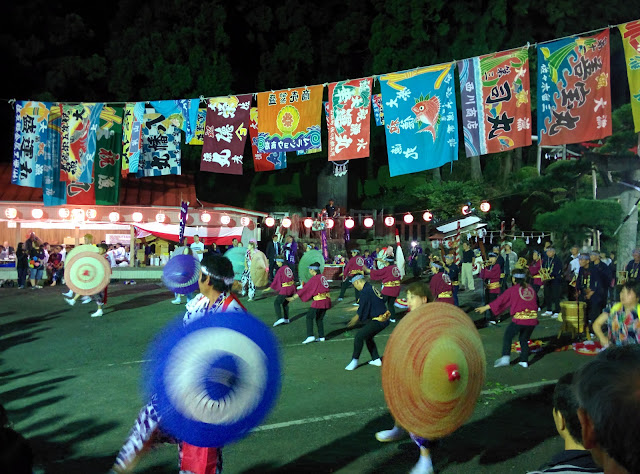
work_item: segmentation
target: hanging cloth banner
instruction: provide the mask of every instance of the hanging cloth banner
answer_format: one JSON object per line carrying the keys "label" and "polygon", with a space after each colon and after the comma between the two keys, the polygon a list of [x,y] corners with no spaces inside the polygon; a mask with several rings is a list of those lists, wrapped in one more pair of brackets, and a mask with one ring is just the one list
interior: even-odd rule
{"label": "hanging cloth banner", "polygon": [[254,168],[256,172],[269,171],[284,169],[287,167],[286,154],[285,152],[260,153],[258,150],[258,108],[253,106],[250,110],[250,121],[249,134],[251,142],[252,153],[254,162]]}
{"label": "hanging cloth banner", "polygon": [[329,150],[328,157],[329,161],[337,161],[369,157],[371,94],[372,78],[365,78],[328,84],[328,94],[330,107],[331,125],[328,129],[328,136]]}
{"label": "hanging cloth banner", "polygon": [[627,67],[627,74],[631,96],[631,106],[635,128],[635,133],[640,132],[640,20],[635,21],[620,25],[618,27],[622,36]]}
{"label": "hanging cloth banner", "polygon": [[105,104],[100,103],[96,104],[80,104],[71,107],[68,124],[69,148],[69,155],[67,165],[67,169],[63,169],[67,174],[67,181],[76,181],[87,184],[92,183],[93,177],[94,160],[96,153],[96,131],[99,125],[100,114],[104,105]]}
{"label": "hanging cloth banner", "polygon": [[458,62],[465,144],[466,153],[468,157],[500,152],[515,148],[531,145],[531,119],[528,47],[463,60]]}
{"label": "hanging cloth banner", "polygon": [[98,153],[94,168],[95,184],[95,199],[97,205],[117,205],[119,201],[119,190],[121,170],[123,107],[109,107],[105,106],[100,116],[100,126],[97,131],[97,141]]}
{"label": "hanging cloth banner", "polygon": [[45,157],[45,148],[47,141],[50,103],[27,101],[16,101],[15,106],[15,123],[14,146],[12,166],[12,183],[20,186],[42,188],[43,169]]}
{"label": "hanging cloth banner", "polygon": [[612,134],[611,113],[609,29],[596,35],[563,39],[537,46],[538,67],[537,98],[539,144],[545,146],[561,145],[601,139]]}
{"label": "hanging cloth banner", "polygon": [[[327,126],[327,129],[330,129],[331,125],[329,111],[330,106],[328,101],[323,101],[323,109],[325,114],[325,118]],[[296,155],[300,156],[301,155],[305,155],[317,153],[322,153],[322,144],[320,144],[319,148],[315,149],[301,150],[296,150]]]}
{"label": "hanging cloth banner", "polygon": [[181,175],[181,153],[180,142],[181,136],[180,129],[174,125],[174,122],[163,115],[155,112],[150,112],[154,109],[148,109],[143,118],[142,129],[142,151],[137,176],[148,176]]}
{"label": "hanging cloth banner", "polygon": [[283,152],[299,150],[316,149],[321,146],[321,118],[323,85],[316,86],[258,93],[258,111],[260,118],[258,132],[258,149],[259,153]]}
{"label": "hanging cloth banner", "polygon": [[66,204],[66,182],[60,180],[60,161],[63,105],[53,105],[50,110],[49,117],[47,142],[45,148],[45,154],[43,172],[43,201],[45,206],[58,206]]}
{"label": "hanging cloth banner", "polygon": [[380,77],[382,97],[385,108],[385,128],[389,161],[390,177],[432,169],[457,160],[458,150],[458,140],[455,92],[453,82],[453,62],[399,73],[386,74]]}
{"label": "hanging cloth banner", "polygon": [[243,155],[247,134],[247,130],[250,125],[251,94],[245,95],[214,98],[208,100],[205,130],[200,169],[202,171],[239,175],[242,175]]}
{"label": "hanging cloth banner", "polygon": [[188,210],[189,202],[181,201],[180,211],[179,224],[179,244],[182,246],[184,243],[184,234],[187,221],[188,217]]}
{"label": "hanging cloth banner", "polygon": [[189,141],[188,140],[187,144],[192,145],[204,145],[204,138],[205,128],[207,109],[205,108],[198,109],[196,125],[194,137]]}
{"label": "hanging cloth banner", "polygon": [[179,128],[185,132],[185,142],[187,143],[194,138],[197,125],[197,116],[199,104],[199,99],[180,99],[178,100],[169,100],[151,101],[150,103],[157,113],[161,114],[166,118],[173,121]]}
{"label": "hanging cloth banner", "polygon": [[145,105],[142,101],[135,103],[127,103],[124,110],[122,148],[122,154],[121,158],[122,168],[122,177],[126,177],[130,173],[138,173],[142,139],[142,123],[145,111]]}
{"label": "hanging cloth banner", "polygon": [[384,114],[382,102],[382,98],[381,94],[372,95],[372,105],[374,113],[375,120],[376,122],[376,126],[380,126],[384,125]]}
{"label": "hanging cloth banner", "polygon": [[76,181],[66,183],[67,193],[67,205],[95,205],[95,188],[93,183],[83,183]]}

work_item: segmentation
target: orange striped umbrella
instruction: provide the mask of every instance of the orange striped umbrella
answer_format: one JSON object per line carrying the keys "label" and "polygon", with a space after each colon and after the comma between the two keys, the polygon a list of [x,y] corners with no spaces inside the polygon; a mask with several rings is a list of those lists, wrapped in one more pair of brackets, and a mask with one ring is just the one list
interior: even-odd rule
{"label": "orange striped umbrella", "polygon": [[382,385],[388,406],[397,423],[408,431],[424,438],[435,439],[443,437],[453,432],[471,416],[485,379],[486,362],[483,345],[479,334],[471,318],[459,308],[447,303],[430,303],[421,306],[404,317],[394,330],[386,346],[382,368]]}

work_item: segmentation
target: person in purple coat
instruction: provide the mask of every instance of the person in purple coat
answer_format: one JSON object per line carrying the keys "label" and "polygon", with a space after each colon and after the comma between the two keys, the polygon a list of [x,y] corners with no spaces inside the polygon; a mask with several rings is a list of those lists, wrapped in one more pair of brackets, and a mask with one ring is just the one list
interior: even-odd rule
{"label": "person in purple coat", "polygon": [[[312,299],[311,307],[308,312],[306,317],[307,327],[307,338],[301,343],[306,344],[314,341],[325,342],[323,320],[327,310],[332,306],[329,290],[329,284],[327,280],[320,271],[320,263],[314,263],[308,267],[312,277],[297,293],[291,297],[287,298],[287,301],[291,302],[298,298],[305,302]],[[313,323],[315,319],[318,329],[318,338],[314,338]]]}

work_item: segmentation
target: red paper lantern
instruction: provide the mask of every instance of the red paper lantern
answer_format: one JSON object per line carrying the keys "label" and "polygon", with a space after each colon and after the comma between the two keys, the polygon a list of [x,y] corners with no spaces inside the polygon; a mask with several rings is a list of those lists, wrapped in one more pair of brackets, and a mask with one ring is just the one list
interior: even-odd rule
{"label": "red paper lantern", "polygon": [[404,215],[403,219],[406,224],[410,224],[413,222],[414,218],[412,214],[408,213]]}
{"label": "red paper lantern", "polygon": [[267,217],[264,221],[265,225],[268,227],[273,227],[275,224],[275,219],[272,217]]}
{"label": "red paper lantern", "polygon": [[200,218],[203,223],[209,223],[211,220],[211,214],[204,212],[206,213],[201,214]]}
{"label": "red paper lantern", "polygon": [[313,219],[309,218],[305,218],[303,222],[306,229],[307,228],[311,228],[313,225]]}
{"label": "red paper lantern", "polygon": [[395,223],[395,218],[391,216],[387,216],[384,220],[385,225],[389,227],[392,227]]}
{"label": "red paper lantern", "polygon": [[143,214],[139,212],[135,212],[132,214],[132,218],[134,222],[141,222],[143,219]]}
{"label": "red paper lantern", "polygon": [[221,216],[220,220],[223,225],[228,225],[231,221],[231,220],[230,216],[226,215],[227,214]]}
{"label": "red paper lantern", "polygon": [[355,223],[355,221],[351,218],[350,217],[345,220],[345,226],[347,229],[351,229],[354,227]]}
{"label": "red paper lantern", "polygon": [[119,221],[120,219],[120,215],[119,213],[114,211],[109,214],[109,218],[110,222],[114,223]]}
{"label": "red paper lantern", "polygon": [[58,212],[59,217],[64,219],[68,218],[70,214],[70,210],[67,208],[60,208]]}
{"label": "red paper lantern", "polygon": [[369,228],[373,227],[374,223],[374,220],[370,217],[368,217],[364,219],[363,223],[365,227]]}
{"label": "red paper lantern", "polygon": [[39,219],[43,217],[44,213],[42,209],[38,208],[34,208],[31,213],[33,218],[35,219]]}
{"label": "red paper lantern", "polygon": [[428,222],[432,220],[433,219],[433,215],[430,211],[426,211],[423,213],[423,217],[424,221]]}
{"label": "red paper lantern", "polygon": [[290,228],[290,227],[292,224],[292,222],[290,218],[286,217],[282,219],[281,223],[284,228]]}
{"label": "red paper lantern", "polygon": [[328,229],[332,229],[334,227],[335,223],[334,219],[332,218],[327,218],[325,222],[326,226]]}
{"label": "red paper lantern", "polygon": [[489,212],[491,208],[491,206],[489,202],[485,201],[480,204],[480,208],[482,212]]}
{"label": "red paper lantern", "polygon": [[247,227],[251,224],[251,220],[250,218],[245,216],[246,217],[242,217],[240,222],[242,226]]}

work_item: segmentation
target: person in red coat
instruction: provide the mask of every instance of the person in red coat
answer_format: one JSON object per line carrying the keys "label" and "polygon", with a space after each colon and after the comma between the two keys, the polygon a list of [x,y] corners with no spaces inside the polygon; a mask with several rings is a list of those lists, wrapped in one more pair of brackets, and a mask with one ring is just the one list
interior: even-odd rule
{"label": "person in red coat", "polygon": [[395,301],[400,292],[401,273],[397,266],[393,263],[396,259],[392,256],[387,256],[382,260],[385,265],[382,269],[370,269],[370,276],[371,280],[382,281],[382,288],[381,293],[385,301],[386,306],[390,313],[390,321],[395,323]]}
{"label": "person in red coat", "polygon": [[455,306],[455,302],[453,296],[453,290],[450,278],[447,274],[443,273],[443,267],[440,260],[436,258],[433,258],[430,265],[433,275],[429,283],[430,290],[435,299],[436,302],[440,302],[449,303]]}
{"label": "person in red coat", "polygon": [[[351,252],[352,257],[345,266],[343,270],[341,290],[337,301],[342,301],[346,291],[351,285],[351,280],[355,275],[364,274],[363,266],[365,262],[358,249],[352,249]],[[359,301],[359,291],[354,285],[355,299],[354,307],[357,306]]]}
{"label": "person in red coat", "polygon": [[510,366],[511,341],[518,334],[521,350],[519,364],[523,367],[528,367],[529,348],[528,344],[532,333],[538,322],[538,306],[537,297],[533,287],[529,283],[529,278],[525,269],[516,267],[512,276],[513,285],[497,298],[487,305],[476,308],[476,312],[482,313],[490,309],[493,314],[497,316],[509,307],[512,321],[506,329],[503,338],[502,357],[495,361],[494,367]]}
{"label": "person in red coat", "polygon": [[[277,326],[281,324],[289,324],[289,302],[286,298],[291,296],[296,293],[294,278],[293,272],[290,267],[284,264],[285,260],[283,255],[278,255],[274,261],[278,268],[270,287],[263,291],[266,292],[273,290],[278,294],[274,301],[274,308],[277,319],[273,326]],[[284,317],[281,316],[284,312]]]}
{"label": "person in red coat", "polygon": [[[497,254],[491,251],[488,255],[488,264],[483,263],[483,267],[480,272],[480,277],[485,283],[486,288],[488,292],[486,301],[490,303],[496,299],[497,299],[500,294],[501,288],[501,267],[497,263]],[[485,313],[485,323],[497,324],[495,323],[497,322],[491,319],[489,313]]]}
{"label": "person in red coat", "polygon": [[[320,273],[320,263],[314,263],[308,267],[312,278],[293,296],[285,298],[290,302],[298,298],[305,302],[313,298],[311,305],[306,317],[307,327],[307,338],[301,343],[306,344],[314,341],[325,342],[323,320],[327,310],[331,308],[331,300],[329,290],[329,284],[325,277]],[[318,329],[318,339],[314,337],[313,323],[315,319]]]}

